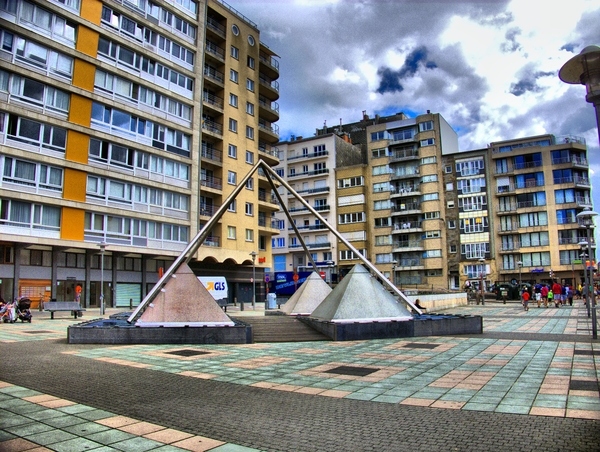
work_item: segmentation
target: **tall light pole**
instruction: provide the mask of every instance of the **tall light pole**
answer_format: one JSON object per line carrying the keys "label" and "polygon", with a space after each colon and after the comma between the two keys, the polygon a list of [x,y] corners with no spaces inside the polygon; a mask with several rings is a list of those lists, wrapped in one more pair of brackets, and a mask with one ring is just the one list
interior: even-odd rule
{"label": "tall light pole", "polygon": [[518,260],[517,265],[519,269],[519,296],[522,302],[522,270],[523,262]]}
{"label": "tall light pole", "polygon": [[253,270],[253,276],[252,280],[253,286],[252,303],[253,309],[254,311],[256,307],[256,266],[255,264],[258,253],[254,251],[253,250],[250,254],[251,258],[252,256]]}
{"label": "tall light pole", "polygon": [[107,243],[103,241],[99,243],[101,253],[101,258],[100,267],[101,273],[100,296],[100,314],[103,315],[105,314],[105,309],[103,289],[104,281],[104,255]]}
{"label": "tall light pole", "polygon": [[[589,292],[589,284],[587,266],[587,262],[588,254],[584,252],[580,253],[580,257],[583,263],[584,273],[584,281],[585,287],[584,285],[586,296],[586,301],[587,315],[589,319],[591,312],[590,305],[591,295]],[[587,246],[587,242],[581,242],[579,244],[582,248],[582,252]]]}
{"label": "tall light pole", "polygon": [[566,63],[562,67],[559,72],[559,78],[564,82],[570,84],[581,84],[586,86],[587,93],[586,98],[587,102],[593,104],[595,108],[599,138],[600,140],[600,47],[594,45],[586,47],[577,55],[572,58]]}
{"label": "tall light pole", "polygon": [[480,269],[480,297],[483,305],[485,304],[484,283],[485,262],[485,258],[479,258],[478,260],[480,264],[481,268]]}
{"label": "tall light pole", "polygon": [[[594,227],[594,217],[598,215],[598,213],[593,211],[588,206],[582,210],[584,211],[578,213],[577,216],[580,225],[586,227],[587,249],[590,264],[589,268],[590,276],[589,281],[591,288],[591,294],[588,295],[591,300],[591,307],[590,305],[592,321],[592,335],[593,339],[597,339],[596,307],[595,300],[595,293],[593,272],[595,256],[595,251],[592,255],[592,249],[590,229]],[[589,286],[587,291],[590,292]],[[600,69],[600,63],[599,65],[599,71]]]}

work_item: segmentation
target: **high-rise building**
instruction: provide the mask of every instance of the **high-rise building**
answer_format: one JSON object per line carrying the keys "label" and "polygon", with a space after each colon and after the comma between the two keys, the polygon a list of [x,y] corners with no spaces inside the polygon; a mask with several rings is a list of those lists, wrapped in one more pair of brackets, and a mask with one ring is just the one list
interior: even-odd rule
{"label": "high-rise building", "polygon": [[[328,133],[309,138],[296,137],[289,141],[279,143],[278,147],[281,153],[281,163],[275,170],[287,181],[291,188],[307,202],[328,223],[335,227],[338,215],[337,209],[352,202],[342,197],[336,197],[335,185],[336,181],[336,169],[363,162],[363,154],[360,147],[352,145],[347,134]],[[330,282],[335,273],[337,239],[317,217],[290,192],[282,186],[279,191],[292,219],[292,224],[281,209],[274,219],[281,233],[272,239],[274,271],[311,271],[312,266],[302,246],[303,241],[320,272],[324,273],[326,280]],[[294,227],[301,233],[299,238],[295,232]]]}
{"label": "high-rise building", "polygon": [[[79,289],[84,306],[97,306],[102,292],[108,306],[136,305],[159,277],[258,160],[277,165],[278,75],[277,55],[261,41],[258,26],[222,1],[160,0],[25,0],[0,2],[0,165],[3,174],[0,183],[0,295],[8,299],[22,295],[34,299],[73,300]],[[252,260],[250,253],[258,253],[257,267],[271,266],[270,235],[277,233],[268,220],[277,207],[266,179],[257,174],[250,180],[189,265],[199,273],[228,276],[232,298],[249,292]],[[237,264],[246,264],[246,272]]]}

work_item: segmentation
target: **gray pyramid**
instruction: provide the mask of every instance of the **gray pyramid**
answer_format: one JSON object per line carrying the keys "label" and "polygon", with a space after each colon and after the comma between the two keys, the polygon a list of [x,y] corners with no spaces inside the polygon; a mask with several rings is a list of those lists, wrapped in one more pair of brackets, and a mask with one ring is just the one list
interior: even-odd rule
{"label": "gray pyramid", "polygon": [[411,314],[405,306],[397,301],[395,297],[361,265],[357,263],[337,286],[311,314],[310,318],[321,321],[327,321],[335,323],[339,323],[401,321],[413,319]]}
{"label": "gray pyramid", "polygon": [[323,301],[332,291],[329,286],[317,272],[312,272],[310,276],[304,281],[300,287],[280,309],[288,315],[310,315]]}

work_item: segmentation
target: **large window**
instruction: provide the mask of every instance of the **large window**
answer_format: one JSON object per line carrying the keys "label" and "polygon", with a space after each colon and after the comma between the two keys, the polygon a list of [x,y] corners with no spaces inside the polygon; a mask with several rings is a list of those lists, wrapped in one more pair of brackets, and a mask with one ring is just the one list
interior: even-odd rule
{"label": "large window", "polygon": [[61,216],[61,209],[57,207],[5,199],[1,199],[0,220],[0,224],[21,228],[34,229],[43,229],[57,232],[60,230]]}
{"label": "large window", "polygon": [[22,24],[35,29],[36,31],[49,37],[53,40],[58,40],[73,46],[75,42],[76,29],[76,25],[63,17],[55,14],[28,1],[24,0],[20,2],[20,8],[19,19]]}
{"label": "large window", "polygon": [[39,189],[51,190],[61,192],[63,187],[63,169],[43,164],[31,162],[10,157],[4,157],[3,181],[23,185],[35,187]]}
{"label": "large window", "polygon": [[340,179],[338,179],[338,188],[348,188],[356,186],[363,186],[364,184],[364,180],[363,176],[355,176],[357,177],[352,177]]}
{"label": "large window", "polygon": [[70,95],[66,92],[32,79],[15,74],[10,74],[4,71],[0,71],[0,79],[4,81],[0,85],[0,92],[7,88],[12,96],[28,103],[33,106],[37,106],[45,110],[60,113],[66,115],[69,111]]}
{"label": "large window", "polygon": [[[63,153],[65,153],[67,132],[65,129],[52,125],[35,121],[9,114],[7,132],[9,137],[14,140],[31,145]],[[0,120],[2,115],[0,112]]]}
{"label": "large window", "polygon": [[355,213],[340,214],[339,217],[339,224],[346,224],[351,223],[364,222],[365,220],[365,212],[357,212]]}

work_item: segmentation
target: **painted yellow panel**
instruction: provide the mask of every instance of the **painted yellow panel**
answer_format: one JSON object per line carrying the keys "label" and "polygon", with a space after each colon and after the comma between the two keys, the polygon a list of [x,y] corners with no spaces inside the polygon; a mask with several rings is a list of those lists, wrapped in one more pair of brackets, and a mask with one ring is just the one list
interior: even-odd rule
{"label": "painted yellow panel", "polygon": [[91,119],[92,103],[91,99],[85,98],[76,94],[72,94],[71,97],[70,104],[69,121],[73,123],[88,127],[90,126]]}
{"label": "painted yellow panel", "polygon": [[76,46],[76,49],[81,52],[94,58],[97,56],[98,43],[99,33],[84,26],[79,26],[78,30],[78,34]]}
{"label": "painted yellow panel", "polygon": [[88,91],[93,92],[94,88],[95,71],[95,67],[94,65],[80,59],[75,59],[74,66],[72,84]]}
{"label": "painted yellow panel", "polygon": [[99,26],[100,25],[102,8],[102,2],[99,0],[86,0],[81,2],[80,17],[89,21]]}
{"label": "painted yellow panel", "polygon": [[63,207],[62,210],[61,239],[83,241],[84,239],[84,224],[85,214],[84,210],[67,207]]}
{"label": "painted yellow panel", "polygon": [[69,130],[67,138],[67,144],[65,156],[66,160],[87,164],[88,160],[89,136],[73,130]]}
{"label": "painted yellow panel", "polygon": [[87,173],[85,172],[68,168],[65,168],[64,177],[64,181],[63,198],[69,200],[85,202],[86,196]]}

